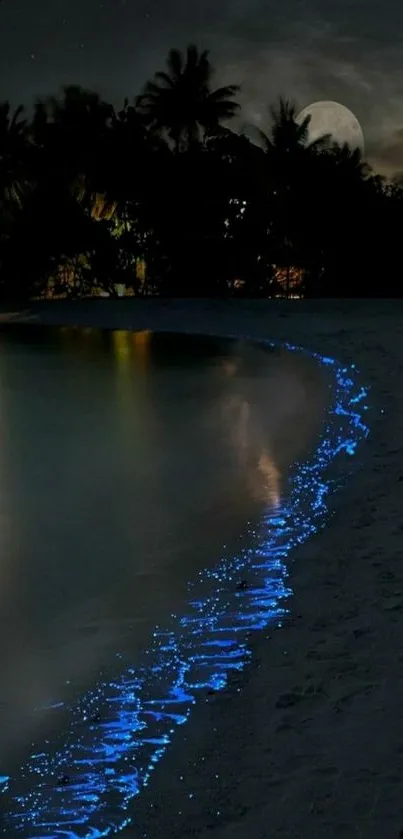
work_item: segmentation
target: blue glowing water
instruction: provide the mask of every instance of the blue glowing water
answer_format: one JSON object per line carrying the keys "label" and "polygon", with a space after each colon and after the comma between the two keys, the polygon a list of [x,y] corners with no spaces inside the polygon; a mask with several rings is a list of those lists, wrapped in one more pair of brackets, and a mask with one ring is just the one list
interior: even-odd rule
{"label": "blue glowing water", "polygon": [[[360,442],[368,436],[369,428],[365,420],[367,389],[361,384],[355,366],[345,367],[333,359],[309,352],[320,365],[331,367],[334,374],[333,398],[319,446],[310,462],[296,465],[290,480],[287,505],[264,516],[259,529],[250,531],[248,544],[235,558],[222,560],[214,569],[204,571],[189,586],[189,601],[184,615],[172,617],[169,627],[156,629],[142,666],[134,669],[121,658],[121,672],[113,681],[101,681],[71,709],[70,724],[56,743],[44,742],[42,751],[31,754],[16,777],[0,776],[3,807],[2,834],[28,839],[94,839],[115,834],[130,823],[133,808],[129,809],[132,799],[148,784],[155,766],[166,750],[178,726],[186,722],[196,701],[209,690],[219,690],[225,687],[231,674],[244,668],[251,654],[247,644],[251,632],[282,621],[288,610],[285,600],[290,596],[286,559],[294,547],[304,542],[326,524],[328,494],[339,484],[327,474],[329,465],[341,455],[354,455]],[[236,586],[242,578],[248,579],[246,588]],[[305,352],[300,348],[286,344],[287,350]]]}

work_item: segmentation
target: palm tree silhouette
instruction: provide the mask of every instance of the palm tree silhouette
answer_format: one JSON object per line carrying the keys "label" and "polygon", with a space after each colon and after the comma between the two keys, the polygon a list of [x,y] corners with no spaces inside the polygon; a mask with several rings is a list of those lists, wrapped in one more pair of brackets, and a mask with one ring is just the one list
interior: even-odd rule
{"label": "palm tree silhouette", "polygon": [[0,105],[0,207],[3,216],[22,207],[23,199],[29,185],[28,171],[27,167],[29,144],[29,138],[27,122],[23,117],[23,106],[18,107],[16,111],[12,114],[9,102],[5,102]]}
{"label": "palm tree silhouette", "polygon": [[286,275],[285,290],[287,295],[289,291],[289,277],[292,266],[301,266],[301,253],[305,232],[305,215],[303,211],[307,204],[307,198],[315,171],[314,164],[320,153],[328,148],[330,141],[330,135],[324,135],[312,142],[309,138],[309,115],[301,122],[297,121],[297,109],[295,103],[280,97],[278,103],[270,108],[272,123],[268,134],[257,128],[259,144],[263,151],[260,168],[260,177],[262,200],[266,205],[269,222],[272,259],[276,266]]}
{"label": "palm tree silhouette", "polygon": [[103,179],[103,166],[108,135],[110,130],[113,113],[113,107],[101,99],[99,95],[75,85],[63,87],[61,98],[53,96],[36,103],[33,125],[36,144],[42,150],[45,167],[69,185],[76,197],[80,200],[96,191],[97,183]]}
{"label": "palm tree silhouette", "polygon": [[331,144],[331,134],[323,134],[311,142],[309,138],[309,128],[311,116],[307,115],[302,122],[298,122],[297,106],[291,101],[279,96],[278,103],[269,108],[272,123],[269,133],[264,132],[261,128],[250,126],[257,135],[265,151],[290,158],[304,151],[317,152],[327,150]]}
{"label": "palm tree silhouette", "polygon": [[236,85],[225,86],[212,90],[211,85],[213,70],[208,51],[199,52],[195,45],[189,45],[185,57],[178,49],[173,49],[169,52],[167,60],[167,71],[160,71],[155,74],[154,80],[147,83],[142,94],[136,100],[136,106],[152,129],[167,134],[176,151],[185,150],[191,145],[218,129],[222,121],[230,120],[237,112],[240,106],[233,100],[240,87]]}
{"label": "palm tree silhouette", "polygon": [[102,286],[113,293],[116,280],[143,294],[144,287],[137,275],[138,262],[146,263],[147,290],[168,295],[272,295],[292,291],[298,277],[305,296],[366,295],[372,283],[378,294],[400,295],[400,223],[403,210],[403,179],[390,182],[375,176],[358,150],[339,145],[327,133],[311,141],[310,118],[300,119],[294,102],[281,97],[270,110],[271,122],[267,133],[255,127],[260,140],[229,129],[229,121],[238,113],[237,84],[215,88],[209,54],[190,44],[183,52],[173,48],[168,55],[166,68],[149,80],[140,96],[117,110],[96,93],[74,85],[36,103],[31,121],[26,121],[22,107],[13,112],[8,102],[0,103],[0,295],[30,295],[46,288],[47,279],[68,273],[73,277],[72,292],[80,294]]}

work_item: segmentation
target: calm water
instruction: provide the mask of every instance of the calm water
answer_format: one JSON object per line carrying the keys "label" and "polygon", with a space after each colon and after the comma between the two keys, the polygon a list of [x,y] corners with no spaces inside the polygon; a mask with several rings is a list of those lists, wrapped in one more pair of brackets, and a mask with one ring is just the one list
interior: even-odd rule
{"label": "calm water", "polygon": [[280,505],[292,461],[305,458],[318,440],[330,387],[315,363],[290,352],[264,350],[239,342],[153,334],[13,326],[0,330],[0,769],[8,771],[33,739],[49,736],[55,713],[45,707],[79,694],[95,681],[100,671],[112,667],[116,651],[129,650],[134,662],[148,642],[153,627],[180,609],[186,595],[186,582],[205,566],[215,564],[225,550],[234,550],[248,520],[257,520],[264,507]]}

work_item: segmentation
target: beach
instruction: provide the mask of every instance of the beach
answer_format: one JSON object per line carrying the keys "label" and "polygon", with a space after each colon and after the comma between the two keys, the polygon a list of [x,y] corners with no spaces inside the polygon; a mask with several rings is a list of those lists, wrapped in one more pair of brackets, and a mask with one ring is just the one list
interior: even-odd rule
{"label": "beach", "polygon": [[290,584],[294,593],[289,603],[290,615],[282,628],[254,635],[251,665],[230,682],[229,688],[197,704],[189,722],[177,732],[171,746],[156,768],[150,785],[133,804],[133,823],[124,836],[165,839],[213,836],[217,839],[272,839],[323,839],[333,837],[373,839],[403,837],[403,809],[400,785],[403,772],[403,564],[401,557],[403,492],[403,301],[141,301],[130,299],[34,303],[23,310],[2,308],[0,320],[124,329],[144,329],[238,335],[293,343],[359,367],[362,383],[372,389],[369,394],[371,435],[357,453],[359,466],[344,489],[331,498],[332,516],[324,530],[295,551],[290,559]]}

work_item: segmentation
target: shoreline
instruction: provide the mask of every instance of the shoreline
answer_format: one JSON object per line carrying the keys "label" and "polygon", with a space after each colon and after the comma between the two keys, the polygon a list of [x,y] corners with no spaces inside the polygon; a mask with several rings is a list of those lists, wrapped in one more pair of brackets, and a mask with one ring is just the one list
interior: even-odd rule
{"label": "shoreline", "polygon": [[373,387],[368,400],[374,409],[370,437],[359,449],[361,467],[342,490],[330,499],[333,516],[324,530],[293,552],[291,567],[291,617],[280,631],[273,630],[252,641],[253,659],[230,689],[195,707],[191,722],[177,733],[170,748],[155,771],[150,786],[133,805],[133,824],[125,836],[202,837],[213,832],[218,839],[238,839],[250,833],[257,839],[270,836],[317,839],[361,836],[366,839],[398,837],[403,825],[400,784],[403,767],[403,637],[403,568],[400,558],[403,487],[403,396],[400,389],[403,370],[403,302],[397,301],[128,301],[86,301],[31,304],[28,314],[12,317],[13,322],[97,326],[120,328],[229,332],[297,344],[316,352],[328,353],[339,361],[357,364],[363,383]]}

